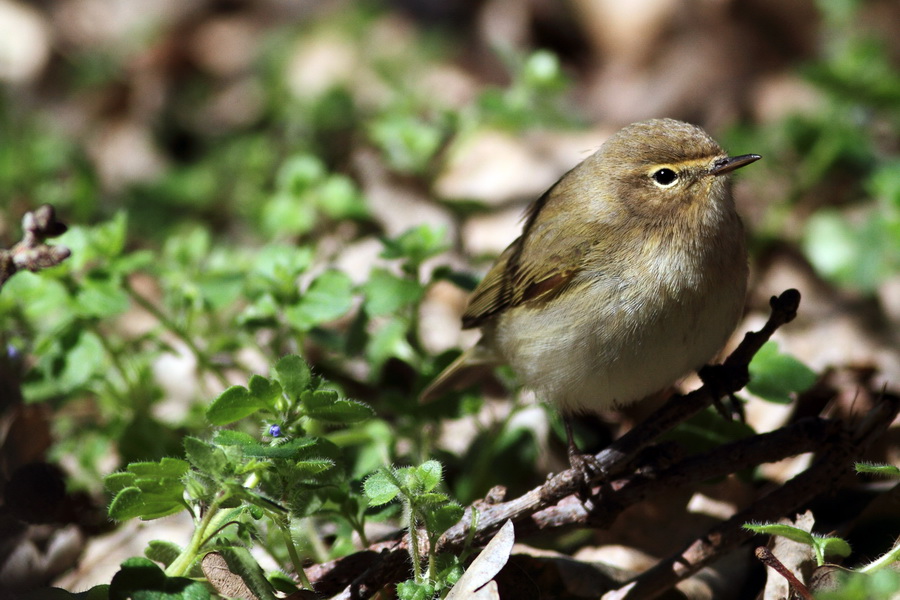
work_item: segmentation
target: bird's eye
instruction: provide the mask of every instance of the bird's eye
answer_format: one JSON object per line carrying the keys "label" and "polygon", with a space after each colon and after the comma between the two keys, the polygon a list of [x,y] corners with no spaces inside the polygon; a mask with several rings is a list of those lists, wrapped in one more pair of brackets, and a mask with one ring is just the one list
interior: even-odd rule
{"label": "bird's eye", "polygon": [[677,181],[678,175],[674,170],[667,168],[662,168],[653,172],[651,176],[656,184],[662,187],[669,187]]}

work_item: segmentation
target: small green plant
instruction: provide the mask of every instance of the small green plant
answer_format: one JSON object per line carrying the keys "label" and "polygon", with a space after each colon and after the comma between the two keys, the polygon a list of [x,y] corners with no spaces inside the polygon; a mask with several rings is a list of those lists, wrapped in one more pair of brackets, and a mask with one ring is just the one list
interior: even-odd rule
{"label": "small green plant", "polygon": [[222,427],[253,419],[256,435],[233,429],[218,429],[209,442],[193,436],[184,437],[185,460],[167,457],[155,462],[132,463],[123,471],[109,475],[104,482],[113,497],[108,514],[119,521],[137,517],[147,521],[188,509],[194,521],[194,533],[183,549],[167,541],[152,542],[146,556],[165,565],[165,578],[196,576],[201,559],[210,552],[221,553],[243,566],[236,572],[260,599],[273,595],[266,579],[252,575],[259,570],[245,550],[272,530],[277,532],[303,587],[312,588],[303,571],[303,564],[293,526],[323,512],[342,519],[365,541],[364,502],[360,502],[351,482],[341,449],[325,436],[311,434],[326,425],[353,426],[373,417],[373,410],[363,403],[343,398],[322,379],[313,375],[303,359],[291,354],[276,362],[273,377],[251,376],[248,387],[231,386],[213,401],[206,413],[210,423]]}
{"label": "small green plant", "polygon": [[[821,54],[801,68],[800,73],[816,93],[818,101],[814,110],[800,110],[769,126],[755,129],[753,144],[766,159],[767,176],[758,171],[748,175],[748,182],[755,177],[780,178],[779,197],[788,200],[773,204],[768,211],[763,233],[797,241],[815,270],[834,283],[871,294],[900,268],[900,169],[895,152],[900,111],[900,76],[892,60],[889,42],[878,35],[874,29],[859,26],[865,3],[853,1],[832,2],[823,0],[816,3],[822,16],[824,41]],[[804,220],[798,240],[788,215],[792,212]]]}
{"label": "small green plant", "polygon": [[503,89],[494,88],[484,91],[479,99],[477,120],[483,123],[517,130],[538,125],[549,125],[570,127],[578,124],[578,120],[567,106],[564,92],[569,88],[569,83],[558,57],[550,51],[538,50],[526,56],[506,52],[500,54],[507,64],[513,84]]}
{"label": "small green plant", "polygon": [[[815,597],[830,600],[866,600],[870,598],[887,598],[900,590],[900,575],[887,568],[900,562],[900,542],[896,542],[890,550],[877,559],[854,569],[841,569],[835,577],[829,589],[823,591]],[[818,535],[790,525],[773,523],[771,524],[744,524],[744,528],[757,533],[775,536],[780,536],[812,547],[818,568],[823,567],[828,556],[848,557],[851,553],[851,548],[848,542],[840,537]],[[900,470],[896,466],[865,463],[856,463],[855,468],[856,472],[900,479]]]}
{"label": "small green plant", "polygon": [[[398,584],[398,595],[403,600],[422,600],[433,597],[438,592],[453,585],[462,573],[462,567],[457,557],[437,555],[436,545],[440,535],[459,521],[463,514],[463,508],[443,493],[435,491],[442,480],[442,466],[438,461],[430,460],[416,467],[392,468],[382,468],[365,480],[364,491],[371,506],[381,506],[399,498],[403,508],[403,520],[408,530],[410,539],[409,552],[413,567],[414,579]],[[423,549],[427,550],[427,568],[423,571],[420,561]],[[424,533],[424,539],[421,538],[420,527]]]}

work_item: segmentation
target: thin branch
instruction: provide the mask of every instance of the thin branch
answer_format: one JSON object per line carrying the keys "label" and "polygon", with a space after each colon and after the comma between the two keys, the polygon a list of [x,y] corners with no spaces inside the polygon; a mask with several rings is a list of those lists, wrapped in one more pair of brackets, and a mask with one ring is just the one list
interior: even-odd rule
{"label": "thin branch", "polygon": [[34,272],[57,265],[70,256],[70,249],[60,246],[51,246],[44,243],[47,239],[59,236],[67,230],[67,226],[56,220],[55,210],[50,204],[43,205],[33,212],[27,212],[22,218],[23,239],[8,250],[0,250],[0,288],[13,275],[20,270],[28,270]]}
{"label": "thin branch", "polygon": [[798,580],[796,576],[765,546],[760,546],[755,551],[756,557],[764,564],[779,573],[788,583],[793,590],[805,600],[816,600],[806,586]]}
{"label": "thin branch", "polygon": [[576,526],[598,528],[608,527],[623,510],[646,499],[666,492],[730,474],[765,463],[778,461],[786,457],[819,450],[842,430],[839,422],[818,418],[809,418],[772,432],[757,435],[722,445],[704,453],[687,458],[660,472],[640,473],[610,483],[597,489],[588,506],[573,496],[556,505],[537,513],[517,530],[517,535],[526,535],[533,531],[545,531],[552,528]]}

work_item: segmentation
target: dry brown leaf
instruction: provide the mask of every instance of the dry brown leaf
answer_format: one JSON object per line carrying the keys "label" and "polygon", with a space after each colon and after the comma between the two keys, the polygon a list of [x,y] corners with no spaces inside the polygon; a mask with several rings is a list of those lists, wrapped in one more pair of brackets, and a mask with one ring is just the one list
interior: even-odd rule
{"label": "dry brown leaf", "polygon": [[494,595],[488,590],[484,596],[475,594],[489,583],[500,571],[507,562],[515,540],[514,528],[512,522],[508,520],[470,565],[466,571],[446,597],[446,600],[461,600],[474,597],[487,599],[496,597],[496,584],[492,587]]}
{"label": "dry brown leaf", "polygon": [[224,557],[220,553],[212,552],[205,555],[201,562],[201,569],[208,580],[218,593],[226,597],[239,598],[247,600],[258,600],[257,596],[250,590],[240,576],[231,572]]}

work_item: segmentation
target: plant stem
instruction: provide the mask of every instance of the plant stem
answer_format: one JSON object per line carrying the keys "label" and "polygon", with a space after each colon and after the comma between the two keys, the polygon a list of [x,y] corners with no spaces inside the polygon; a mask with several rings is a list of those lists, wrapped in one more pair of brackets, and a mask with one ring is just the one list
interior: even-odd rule
{"label": "plant stem", "polygon": [[408,517],[410,542],[410,546],[409,550],[414,572],[414,579],[416,583],[424,583],[421,571],[418,533],[416,525],[416,516],[411,505],[407,500],[406,505],[406,510]]}
{"label": "plant stem", "polygon": [[181,553],[165,570],[166,575],[170,577],[176,577],[186,575],[197,556],[206,537],[206,532],[220,504],[224,500],[224,496],[215,498],[204,514],[200,522],[195,529],[188,546]]}
{"label": "plant stem", "polygon": [[[100,331],[98,327],[95,326],[90,329],[95,333],[114,368],[118,372],[123,384],[123,389],[128,390],[131,386],[131,382],[126,368],[121,359],[122,352],[116,352],[110,343],[109,338]],[[107,381],[108,386],[111,391],[111,394],[121,400],[125,400],[125,395],[112,384]]]}
{"label": "plant stem", "polygon": [[436,550],[435,552],[438,536],[433,536],[429,535],[428,562],[426,577],[429,581],[433,581],[436,577]]}
{"label": "plant stem", "polygon": [[303,528],[306,533],[306,537],[312,547],[316,562],[321,563],[326,562],[329,558],[329,551],[322,541],[313,524],[313,520],[308,517],[303,520]]}
{"label": "plant stem", "polygon": [[303,568],[301,559],[293,542],[289,524],[289,518],[284,519],[278,519],[274,522],[278,523],[278,527],[281,532],[290,557],[296,573],[302,584],[306,589],[313,590],[312,586]]}
{"label": "plant stem", "polygon": [[891,550],[874,561],[858,569],[857,572],[862,573],[872,573],[891,565],[899,560],[900,560],[900,543],[897,543]]}
{"label": "plant stem", "polygon": [[352,528],[355,530],[359,537],[362,548],[367,548],[370,544],[370,543],[365,532],[365,528],[364,523],[352,515],[348,515],[348,520],[350,523]]}

